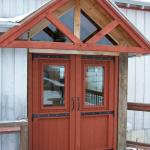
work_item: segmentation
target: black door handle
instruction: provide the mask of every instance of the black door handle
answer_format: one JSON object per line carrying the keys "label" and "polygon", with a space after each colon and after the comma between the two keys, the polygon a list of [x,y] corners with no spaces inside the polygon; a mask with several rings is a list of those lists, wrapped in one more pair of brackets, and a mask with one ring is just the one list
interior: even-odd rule
{"label": "black door handle", "polygon": [[75,110],[74,109],[74,97],[72,97],[71,100],[71,111]]}

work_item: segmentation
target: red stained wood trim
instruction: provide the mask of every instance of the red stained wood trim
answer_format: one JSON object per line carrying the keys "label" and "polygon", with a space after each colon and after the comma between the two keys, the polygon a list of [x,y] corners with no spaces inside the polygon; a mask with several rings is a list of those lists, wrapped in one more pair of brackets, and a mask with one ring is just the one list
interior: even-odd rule
{"label": "red stained wood trim", "polygon": [[144,49],[139,47],[131,47],[115,46],[100,45],[84,44],[72,44],[68,43],[54,42],[48,42],[32,41],[15,41],[5,47],[10,48],[30,48],[47,49],[57,49],[62,50],[60,49],[65,50],[77,50],[92,51],[90,50],[96,51],[113,52],[121,52],[138,53],[142,53],[140,54],[144,53]]}
{"label": "red stained wood trim", "polygon": [[[0,41],[0,46],[5,47],[10,43],[17,38],[22,34],[31,28],[33,27],[31,26],[33,26],[39,22],[43,19],[44,19],[46,15],[42,15],[37,18],[33,20],[29,23],[28,24],[27,26],[22,26],[24,27],[20,26],[16,27],[16,29],[14,30],[7,31],[9,32],[5,35],[5,34],[1,36]],[[21,27],[23,28],[20,28]]]}
{"label": "red stained wood trim", "polygon": [[0,37],[0,47],[5,47],[6,45],[14,40],[22,34],[28,30],[43,19],[44,19],[47,14],[47,12],[52,12],[57,9],[63,5],[67,2],[69,1],[67,0],[56,0],[56,1],[52,3],[53,4],[47,6],[42,10],[40,9],[36,12],[28,16],[27,18],[29,18],[28,20],[23,22],[20,26],[15,27],[6,32],[5,34]]}
{"label": "red stained wood trim", "polygon": [[137,148],[142,148],[144,150],[150,150],[150,144],[140,143],[131,141],[127,141],[127,145],[128,147]]}
{"label": "red stained wood trim", "polygon": [[48,20],[53,24],[62,32],[73,42],[76,43],[81,43],[81,41],[75,36],[73,34],[62,22],[53,15],[51,14],[50,13],[47,17]]}
{"label": "red stained wood trim", "polygon": [[147,47],[149,50],[150,46],[149,44],[145,42],[144,38],[140,37],[142,36],[140,35],[139,34],[133,27],[130,27],[132,26],[127,24],[129,24],[128,20],[124,19],[126,18],[121,17],[117,11],[118,10],[113,9],[111,5],[107,2],[104,0],[96,0],[100,5],[102,7],[108,12],[109,15],[110,13],[110,17],[111,15],[114,19],[118,20],[123,29],[137,42],[140,46],[146,49]]}
{"label": "red stained wood trim", "polygon": [[[53,7],[49,8],[47,9],[49,9],[48,12],[51,13],[55,11],[57,9],[61,7],[68,2],[70,1],[68,0],[63,0],[59,1],[61,0],[57,0],[52,3]],[[54,4],[53,5],[53,3],[54,3]]]}
{"label": "red stained wood trim", "polygon": [[15,132],[20,132],[21,128],[20,130],[20,127],[0,127],[0,133],[6,133],[4,134],[8,133]]}
{"label": "red stained wood trim", "polygon": [[142,111],[146,111],[150,112],[150,104],[136,103],[128,103],[128,110]]}
{"label": "red stained wood trim", "polygon": [[118,21],[116,20],[113,21],[107,25],[100,31],[96,34],[90,39],[85,43],[95,43],[99,40],[101,40],[104,36],[112,31],[115,27],[119,25]]}

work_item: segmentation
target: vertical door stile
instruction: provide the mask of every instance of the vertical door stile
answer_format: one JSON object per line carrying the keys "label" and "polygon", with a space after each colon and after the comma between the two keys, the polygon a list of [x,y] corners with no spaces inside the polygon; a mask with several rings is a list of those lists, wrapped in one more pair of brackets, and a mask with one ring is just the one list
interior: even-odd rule
{"label": "vertical door stile", "polygon": [[81,118],[80,113],[81,97],[81,90],[82,90],[81,88],[82,84],[81,77],[81,73],[83,73],[83,71],[81,69],[81,60],[80,56],[76,56],[76,140],[75,145],[76,143],[76,149],[74,150],[80,150],[80,120]]}
{"label": "vertical door stile", "polygon": [[118,110],[117,112],[118,108],[118,92],[119,88],[118,85],[118,81],[119,71],[118,73],[119,69],[119,57],[116,57],[115,60],[115,64],[114,68],[115,72],[114,73],[115,79],[114,84],[115,88],[114,97],[114,111],[115,109],[114,116],[114,150],[118,149],[117,148],[117,137],[118,139],[117,135],[118,123],[117,125],[118,115]]}
{"label": "vertical door stile", "polygon": [[29,74],[28,79],[28,83],[29,81],[28,87],[29,85],[28,92],[28,99],[31,101],[28,101],[28,111],[29,125],[29,134],[30,132],[29,137],[29,145],[28,143],[29,147],[29,150],[32,150],[32,135],[33,137],[32,132],[32,115],[33,109],[32,111],[33,105],[33,94],[32,96],[33,88],[33,83],[32,85],[33,79],[33,68],[32,70],[33,66],[32,55],[31,53],[29,54],[28,55],[28,76]]}
{"label": "vertical door stile", "polygon": [[[33,112],[37,113],[38,111],[38,101],[37,103],[38,97],[38,93],[39,85],[37,81],[38,81],[38,78],[39,74],[38,76],[39,71],[38,73],[39,67],[39,63],[38,58],[32,58],[33,60],[33,83],[34,83],[32,87],[33,88],[32,92],[33,90],[33,96],[32,103],[33,109],[32,107]],[[32,127],[33,137],[32,137],[33,139],[32,150],[34,146],[34,149],[38,149],[38,143],[37,145],[38,141],[38,119],[33,119],[33,115],[32,118],[32,125],[33,123]]]}
{"label": "vertical door stile", "polygon": [[[109,74],[108,72],[109,85],[108,89],[109,93],[108,96],[109,94],[108,99],[108,105],[109,103],[108,108],[111,112],[113,110],[114,112],[114,91],[111,89],[114,89],[114,60],[109,63],[109,64],[107,63],[109,71],[108,69]],[[108,146],[111,147],[112,147],[113,143],[113,137],[114,123],[113,124],[114,120],[114,116],[113,115],[109,115],[108,120],[109,118],[108,123],[108,131],[110,134],[108,136]]]}
{"label": "vertical door stile", "polygon": [[76,116],[75,111],[75,95],[76,97],[75,92],[75,76],[76,78],[75,69],[76,65],[75,67],[76,60],[75,62],[75,56],[72,55],[71,57],[70,74],[71,74],[70,77],[70,150],[75,150],[75,141],[74,143],[75,139],[75,114]]}

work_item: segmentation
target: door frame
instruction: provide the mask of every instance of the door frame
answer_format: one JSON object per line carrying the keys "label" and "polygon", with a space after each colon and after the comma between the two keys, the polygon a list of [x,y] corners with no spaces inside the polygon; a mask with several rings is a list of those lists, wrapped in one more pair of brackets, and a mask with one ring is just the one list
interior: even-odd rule
{"label": "door frame", "polygon": [[[34,53],[28,53],[28,73],[27,82],[28,92],[27,90],[28,98],[27,103],[28,107],[27,111],[28,115],[28,125],[29,123],[28,132],[29,137],[28,140],[28,144],[29,150],[32,150],[32,136],[33,138],[32,124],[33,118],[32,120],[33,104],[32,98],[33,100],[33,93],[32,95],[33,89],[33,76],[32,78],[33,72],[33,54],[36,54]],[[118,130],[118,93],[119,87],[118,89],[119,79],[119,74],[118,76],[119,70],[119,57],[117,56],[111,56],[109,57],[114,57],[114,84],[114,105],[114,135],[113,133],[114,141],[113,139],[114,150],[117,150],[117,146]],[[102,57],[106,57],[107,56],[99,55]],[[64,55],[62,54],[55,54],[57,55]],[[53,55],[55,55],[54,54],[50,54]],[[39,54],[41,53],[36,53]],[[70,56],[72,55],[71,53]]]}

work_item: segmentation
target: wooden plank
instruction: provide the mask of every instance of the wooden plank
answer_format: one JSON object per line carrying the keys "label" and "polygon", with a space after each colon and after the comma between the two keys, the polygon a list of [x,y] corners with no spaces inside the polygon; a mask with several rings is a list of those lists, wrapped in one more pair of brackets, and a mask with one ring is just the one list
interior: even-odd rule
{"label": "wooden plank", "polygon": [[42,30],[50,24],[50,23],[47,19],[43,19],[42,21],[37,24],[31,29],[29,31],[29,38],[31,38]]}
{"label": "wooden plank", "polygon": [[119,56],[119,53],[117,52],[108,52],[94,51],[87,51],[73,50],[64,50],[50,49],[29,49],[29,52],[32,53],[43,53],[47,54],[45,53],[49,54],[47,53],[52,54],[69,54],[84,55],[102,55],[115,56]]}
{"label": "wooden plank", "polygon": [[128,103],[128,110],[142,111],[146,111],[150,112],[150,104],[136,103],[130,103],[132,102]]}
{"label": "wooden plank", "polygon": [[75,1],[74,0],[70,0],[65,4],[60,7],[60,8],[53,12],[54,15],[58,17],[62,16],[64,13],[74,7],[75,3]]}
{"label": "wooden plank", "polygon": [[33,102],[33,98],[32,100],[33,94],[33,67],[32,62],[33,64],[32,59],[32,54],[30,53],[28,53],[28,77],[27,81],[28,85],[28,91],[27,89],[28,95],[28,116],[29,126],[28,124],[29,128],[28,127],[29,133],[28,131],[29,135],[29,138],[28,143],[29,141],[28,146],[29,150],[32,149],[32,143],[33,145],[32,140],[32,136],[33,138],[32,133],[32,122],[33,124],[32,120],[32,116],[33,110],[32,112],[33,106],[32,107]]}
{"label": "wooden plank", "polygon": [[120,54],[119,61],[119,94],[118,111],[118,150],[125,150],[126,148],[126,132],[127,124],[126,126],[127,122],[127,91],[128,75],[128,56],[125,52],[125,54]]}
{"label": "wooden plank", "polygon": [[0,134],[10,134],[11,133],[20,132],[20,127],[0,127]]}
{"label": "wooden plank", "polygon": [[76,1],[75,5],[75,9],[74,18],[74,33],[80,40],[80,12],[81,8],[80,4],[80,0],[76,0],[75,3]]}
{"label": "wooden plank", "polygon": [[138,148],[145,150],[149,150],[150,148],[150,144],[140,143],[131,141],[127,141],[127,146],[129,147],[136,148],[140,149]]}
{"label": "wooden plank", "polygon": [[[114,84],[115,82],[114,88],[115,86],[114,95],[114,104],[118,104],[118,95],[119,91],[118,93],[119,89],[118,85],[119,83],[119,57],[115,57],[115,72],[114,77],[115,75],[115,79]],[[114,146],[114,150],[117,149],[117,142],[118,138],[117,140],[118,136],[118,133],[117,135],[118,131],[118,105],[114,105],[115,112],[114,113],[114,144],[115,142]]]}
{"label": "wooden plank", "polygon": [[64,24],[63,26],[63,23],[53,15],[51,14],[47,16],[46,16],[49,21],[53,24],[62,32],[73,42],[76,43],[81,43],[81,41],[75,36],[73,34]]}
{"label": "wooden plank", "polygon": [[104,27],[101,29],[103,30],[101,30],[86,42],[87,43],[95,43],[99,40],[101,40],[107,33],[108,35],[110,31],[111,32],[115,27],[119,25],[118,21],[116,20],[113,21]]}
{"label": "wooden plank", "polygon": [[27,125],[28,124],[27,120],[21,120],[17,121],[0,121],[0,127],[17,127],[23,125]]}
{"label": "wooden plank", "polygon": [[21,125],[21,129],[20,138],[20,150],[28,150],[28,126],[26,125]]}
{"label": "wooden plank", "polygon": [[129,46],[130,47],[120,46],[114,46],[102,45],[98,45],[82,44],[74,44],[74,45],[70,43],[53,42],[48,42],[26,41],[15,41],[13,42],[6,47],[25,48],[30,48],[47,49],[57,49],[61,50],[59,49],[66,50],[78,50],[91,51],[91,50],[95,51],[112,52],[122,52],[135,53],[139,53],[143,54],[144,53],[144,49],[139,47],[135,47]]}

